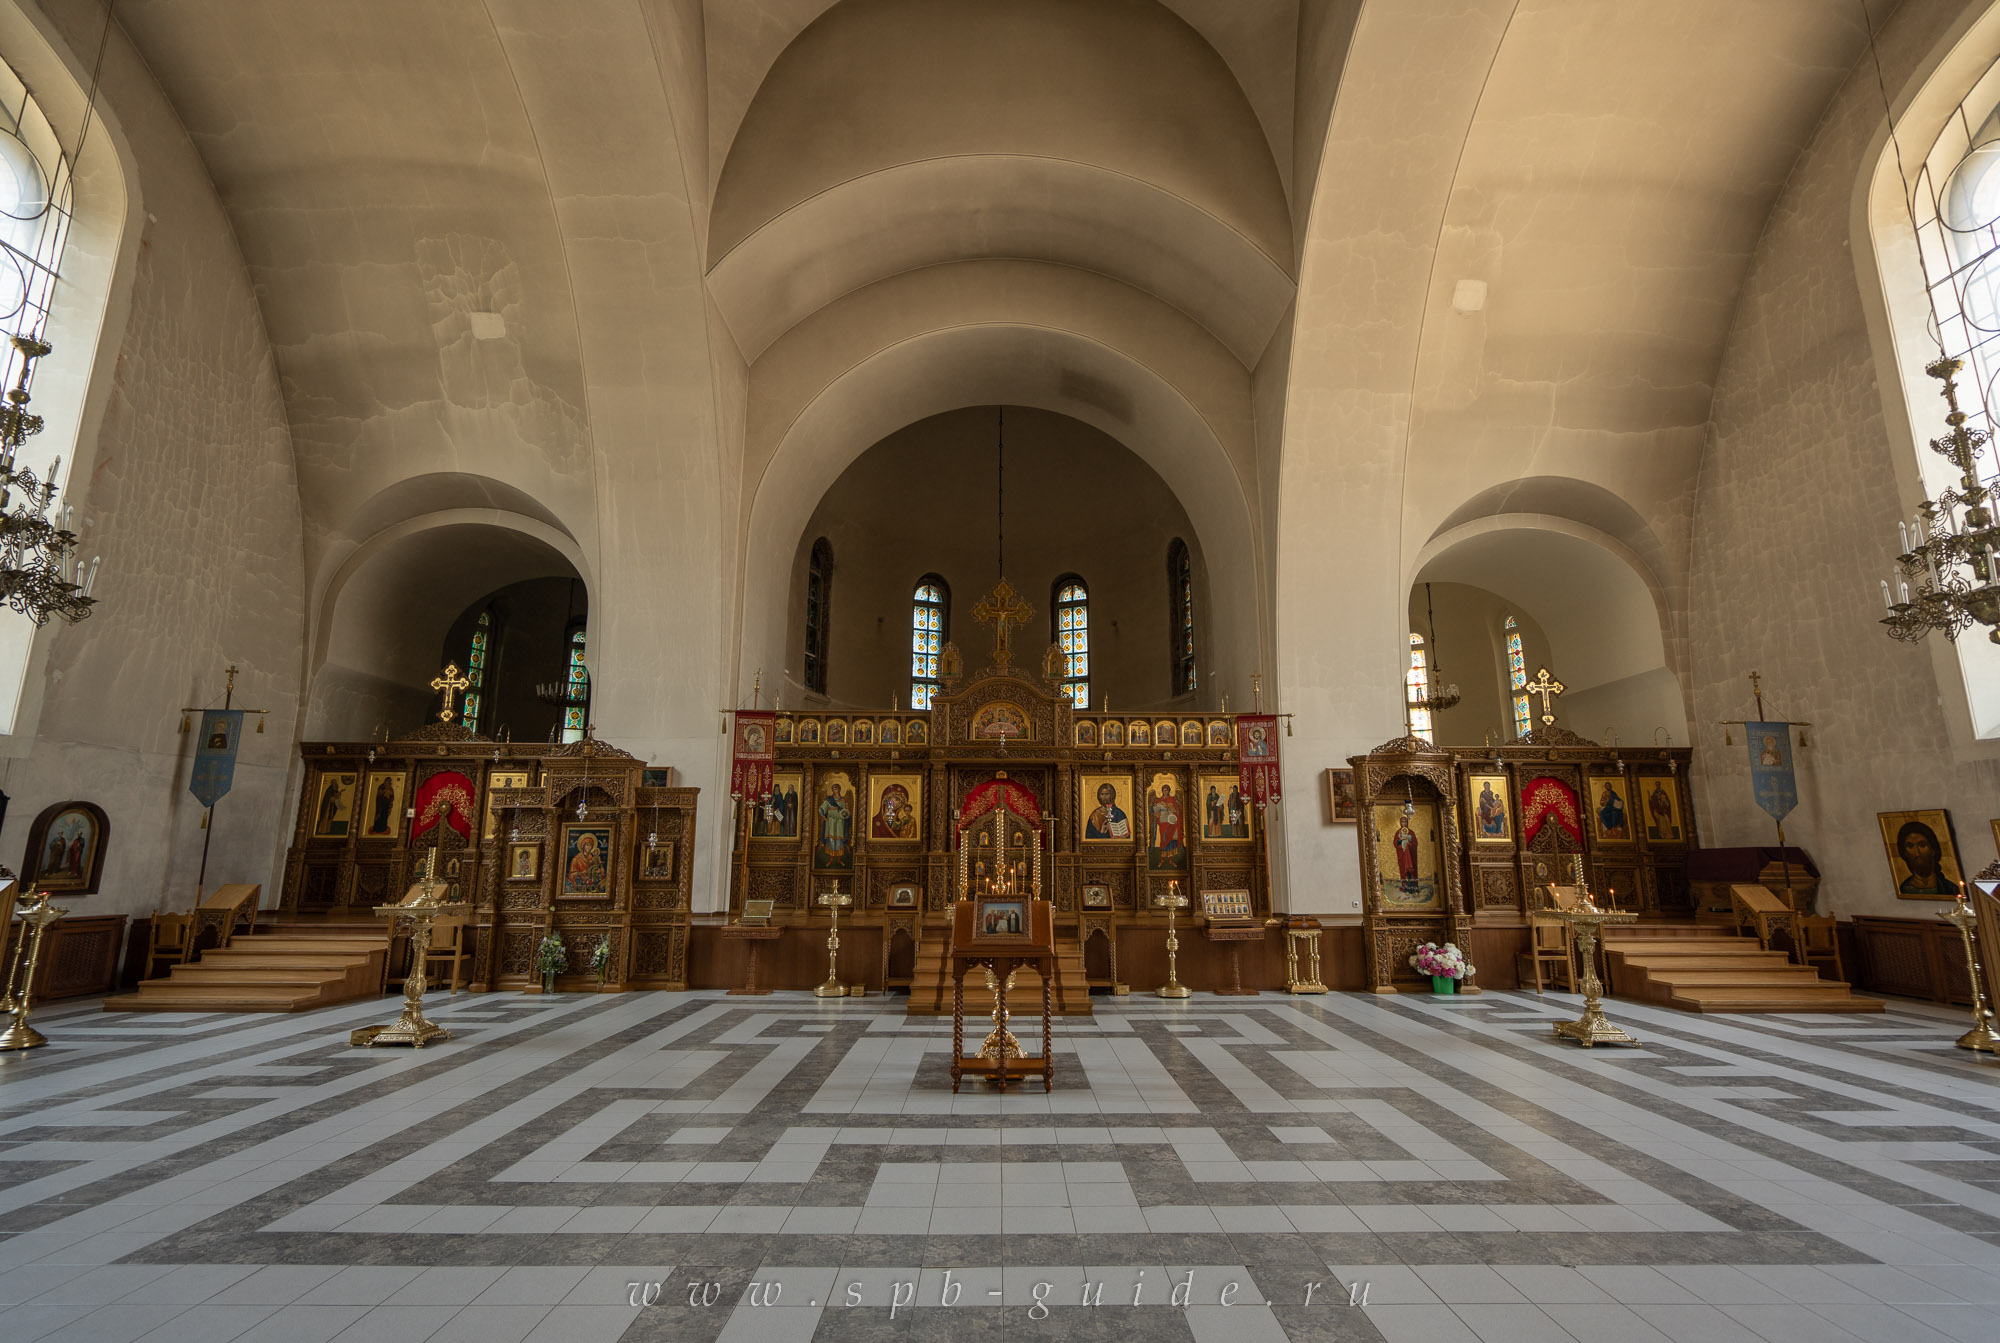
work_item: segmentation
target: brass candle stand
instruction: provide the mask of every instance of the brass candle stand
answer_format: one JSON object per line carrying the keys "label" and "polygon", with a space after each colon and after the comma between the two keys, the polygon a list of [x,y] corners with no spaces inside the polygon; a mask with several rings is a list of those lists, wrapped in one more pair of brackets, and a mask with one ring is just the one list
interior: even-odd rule
{"label": "brass candle stand", "polygon": [[1178,940],[1175,925],[1176,910],[1187,905],[1187,898],[1180,894],[1178,880],[1169,881],[1168,893],[1154,897],[1154,906],[1167,908],[1169,920],[1166,943],[1169,965],[1168,981],[1156,990],[1156,996],[1165,999],[1185,999],[1191,996],[1191,990],[1177,981],[1177,960]]}
{"label": "brass candle stand", "polygon": [[1638,1046],[1640,1042],[1606,1019],[1601,1006],[1602,984],[1596,972],[1596,950],[1600,927],[1606,924],[1624,924],[1636,921],[1636,913],[1601,909],[1593,905],[1586,891],[1577,908],[1550,911],[1571,925],[1581,966],[1580,988],[1585,999],[1583,1015],[1577,1021],[1556,1023],[1552,1028],[1557,1037],[1572,1039],[1585,1048],[1605,1044]]}
{"label": "brass candle stand", "polygon": [[[1287,978],[1287,992],[1294,995],[1326,994],[1328,990],[1321,977],[1320,946],[1321,930],[1315,919],[1306,925],[1287,927],[1285,937],[1288,973]],[[1304,978],[1300,973],[1300,953],[1302,949],[1307,953],[1309,968]]]}
{"label": "brass candle stand", "polygon": [[982,967],[988,990],[994,994],[995,1001],[991,1016],[995,1026],[985,1039],[976,1058],[992,1059],[1004,1066],[1007,1059],[1024,1057],[1018,1040],[1009,1028],[1008,996],[1013,989],[1018,967],[1010,969],[1004,981],[999,980],[990,966]]}
{"label": "brass candle stand", "polygon": [[1986,999],[1976,945],[1977,914],[1962,894],[1951,908],[1938,911],[1939,916],[1956,927],[1961,936],[1973,998],[1974,1025],[1956,1041],[1957,1047],[2000,1054],[2000,1031],[1995,1030],[1995,1014]]}
{"label": "brass candle stand", "polygon": [[[67,914],[69,910],[51,905],[49,892],[43,891],[27,906],[18,912],[23,931],[11,964],[4,999],[0,1004],[11,1017],[10,1025],[0,1035],[0,1052],[20,1051],[46,1045],[48,1039],[28,1023],[32,1008],[34,978],[47,928]],[[25,956],[25,974],[21,970]]]}
{"label": "brass candle stand", "polygon": [[451,1031],[425,1019],[420,1006],[426,988],[425,961],[436,917],[466,914],[469,904],[438,899],[441,891],[450,895],[450,888],[441,885],[435,878],[437,851],[433,848],[427,858],[425,876],[403,902],[375,907],[376,915],[393,919],[407,919],[411,925],[410,944],[411,965],[404,983],[405,998],[399,1018],[393,1023],[356,1029],[349,1034],[351,1046],[402,1045],[418,1048],[433,1040],[450,1040]]}
{"label": "brass candle stand", "polygon": [[839,892],[837,879],[833,889],[818,896],[816,901],[831,910],[832,922],[827,943],[829,963],[827,980],[813,989],[814,997],[825,998],[848,996],[848,988],[837,979],[837,955],[839,946],[838,925],[839,909],[852,903],[852,896]]}

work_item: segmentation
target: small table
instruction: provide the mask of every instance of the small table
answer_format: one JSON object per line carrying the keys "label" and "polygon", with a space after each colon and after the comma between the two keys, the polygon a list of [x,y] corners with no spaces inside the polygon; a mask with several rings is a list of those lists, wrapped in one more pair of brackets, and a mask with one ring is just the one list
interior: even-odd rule
{"label": "small table", "polygon": [[[953,991],[953,1042],[951,1072],[953,1092],[957,1094],[962,1078],[969,1073],[995,1082],[1004,1093],[1007,1081],[1040,1075],[1046,1093],[1053,1088],[1053,988],[1056,971],[1052,907],[1046,900],[1028,900],[1029,930],[1025,936],[1006,938],[975,937],[978,900],[963,900],[956,905],[949,968]],[[1026,1059],[1010,1029],[1007,997],[1014,973],[1023,968],[1033,968],[1042,980],[1042,1053],[1039,1064]],[[995,994],[994,1027],[977,1055],[967,1056],[963,1050],[964,976],[974,967],[982,967]]]}
{"label": "small table", "polygon": [[745,941],[748,958],[743,986],[728,990],[727,995],[762,996],[770,994],[773,990],[757,986],[757,973],[759,951],[762,944],[780,938],[784,931],[782,927],[769,925],[748,925],[737,923],[724,926],[719,932],[725,940]]}
{"label": "small table", "polygon": [[1221,923],[1211,920],[1204,930],[1204,937],[1211,942],[1228,945],[1231,986],[1214,989],[1215,994],[1226,996],[1257,996],[1259,989],[1243,987],[1240,970],[1240,950],[1243,943],[1251,941],[1262,941],[1265,935],[1262,923]]}
{"label": "small table", "polygon": [[1573,1022],[1559,1022],[1552,1027],[1556,1037],[1572,1039],[1585,1048],[1605,1043],[1638,1047],[1640,1042],[1606,1019],[1600,1006],[1603,986],[1596,973],[1595,956],[1600,926],[1607,924],[1624,924],[1636,921],[1636,913],[1600,909],[1585,904],[1551,911],[1570,925],[1574,934],[1581,966],[1580,987],[1585,999],[1583,1016]]}

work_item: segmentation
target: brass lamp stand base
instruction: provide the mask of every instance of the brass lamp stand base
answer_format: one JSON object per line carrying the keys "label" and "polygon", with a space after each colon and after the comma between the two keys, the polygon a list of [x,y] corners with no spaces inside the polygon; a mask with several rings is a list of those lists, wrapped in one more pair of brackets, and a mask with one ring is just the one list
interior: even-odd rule
{"label": "brass lamp stand base", "polygon": [[1954,906],[1939,912],[1939,916],[1956,927],[1960,933],[1974,1000],[1973,1005],[1974,1025],[1955,1042],[1958,1048],[2000,1054],[2000,1032],[1996,1032],[1994,1013],[1985,999],[1982,973],[1976,945],[1976,914],[1962,893]]}
{"label": "brass lamp stand base", "polygon": [[[438,885],[429,871],[420,887],[421,893],[405,903],[377,907],[376,914],[393,920],[407,919],[411,926],[410,944],[411,966],[404,983],[405,1000],[398,1018],[393,1023],[356,1029],[350,1033],[350,1046],[365,1047],[402,1045],[417,1049],[432,1041],[452,1039],[451,1031],[426,1019],[422,1011],[422,1001],[427,985],[424,969],[435,918],[442,914],[456,915],[468,912],[468,904],[437,902]],[[431,871],[435,866],[435,849],[430,857]]]}
{"label": "brass lamp stand base", "polygon": [[19,1051],[47,1045],[47,1039],[40,1032],[24,1021],[17,1018],[4,1032],[0,1032],[0,1052]]}
{"label": "brass lamp stand base", "polygon": [[453,1037],[449,1030],[422,1017],[420,1012],[414,1014],[407,1008],[395,1023],[356,1029],[350,1033],[350,1046],[403,1045],[418,1048],[434,1040],[449,1040]]}
{"label": "brass lamp stand base", "polygon": [[1576,1021],[1555,1023],[1553,1033],[1559,1037],[1572,1039],[1586,1048],[1601,1044],[1638,1046],[1640,1042],[1606,1019],[1597,1000],[1593,998],[1587,1002],[1584,1015]]}
{"label": "brass lamp stand base", "polygon": [[[2000,1054],[2000,1031],[1996,1031],[1990,1012],[1985,1018],[1979,1021],[1954,1042],[1958,1048]],[[5,1047],[4,1036],[0,1036],[0,1049]]]}

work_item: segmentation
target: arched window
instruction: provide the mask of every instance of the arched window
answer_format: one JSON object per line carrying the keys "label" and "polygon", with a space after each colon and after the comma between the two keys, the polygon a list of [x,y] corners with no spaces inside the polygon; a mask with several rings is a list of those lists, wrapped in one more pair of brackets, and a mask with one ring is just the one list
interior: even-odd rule
{"label": "arched window", "polygon": [[1052,640],[1059,645],[1063,661],[1060,692],[1069,698],[1076,709],[1088,709],[1090,704],[1089,631],[1089,599],[1086,583],[1076,574],[1066,574],[1056,580],[1052,587],[1051,606]]}
{"label": "arched window", "polygon": [[582,741],[588,717],[590,685],[585,659],[586,627],[580,620],[572,625],[567,639],[566,686],[570,702],[564,711],[562,739],[566,742]]}
{"label": "arched window", "polygon": [[[51,126],[12,68],[0,63],[0,327],[7,335],[39,340],[45,327],[55,290],[70,219],[70,164]],[[13,385],[23,355],[9,346],[0,350],[6,385]]]}
{"label": "arched window", "polygon": [[833,570],[833,557],[830,543],[823,537],[815,541],[810,554],[806,596],[804,665],[803,670],[804,687],[810,692],[826,694],[830,595]]}
{"label": "arched window", "polygon": [[1429,671],[1423,635],[1413,632],[1409,635],[1410,651],[1409,669],[1406,675],[1406,702],[1411,735],[1427,742],[1435,742],[1431,711],[1420,702],[1429,695]]}
{"label": "arched window", "polygon": [[1503,628],[1505,635],[1508,660],[1508,683],[1511,694],[1515,728],[1517,738],[1526,736],[1531,729],[1531,718],[1528,697],[1525,692],[1527,681],[1522,641],[1515,618],[1510,614],[1505,617]]}
{"label": "arched window", "polygon": [[1191,555],[1183,539],[1175,538],[1170,544],[1167,553],[1168,592],[1170,604],[1169,626],[1174,695],[1193,693],[1197,687]]}
{"label": "arched window", "polygon": [[485,700],[484,689],[494,631],[493,607],[489,606],[480,613],[469,643],[464,674],[468,683],[462,703],[461,724],[470,731],[478,732]]}
{"label": "arched window", "polygon": [[910,706],[913,710],[931,708],[933,697],[940,687],[939,669],[942,646],[949,640],[949,589],[942,577],[934,573],[926,575],[918,581],[913,592],[911,685]]}

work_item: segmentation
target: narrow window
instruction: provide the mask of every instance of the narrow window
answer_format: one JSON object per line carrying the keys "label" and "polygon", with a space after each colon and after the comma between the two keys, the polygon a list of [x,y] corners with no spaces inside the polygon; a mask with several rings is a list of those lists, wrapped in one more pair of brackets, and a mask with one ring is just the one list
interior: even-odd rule
{"label": "narrow window", "polygon": [[807,584],[805,621],[804,686],[811,692],[825,695],[827,686],[827,657],[829,637],[829,611],[833,558],[829,542],[823,537],[815,541],[811,552]]}
{"label": "narrow window", "polygon": [[1515,618],[1508,614],[1504,622],[1508,658],[1509,680],[1517,739],[1526,736],[1532,728],[1528,696],[1524,693],[1527,680],[1522,642]]}
{"label": "narrow window", "polygon": [[913,595],[911,685],[910,708],[930,709],[935,693],[940,689],[939,670],[941,650],[948,638],[949,590],[942,577],[936,574],[927,574],[917,582]]}
{"label": "narrow window", "polygon": [[483,690],[490,653],[493,624],[492,608],[488,606],[479,616],[469,644],[464,675],[468,683],[462,703],[461,725],[471,731],[478,732],[484,700]]}
{"label": "narrow window", "polygon": [[1087,709],[1090,705],[1089,643],[1089,602],[1087,586],[1078,575],[1070,574],[1059,577],[1052,586],[1052,635],[1060,647],[1062,662],[1061,693],[1070,699],[1075,709]]}
{"label": "narrow window", "polygon": [[587,718],[589,694],[589,677],[585,661],[585,626],[580,622],[572,627],[568,641],[566,684],[569,702],[564,711],[563,742],[582,741]]}
{"label": "narrow window", "polygon": [[1434,742],[1431,711],[1420,702],[1429,695],[1429,671],[1423,636],[1413,632],[1409,635],[1410,647],[1409,669],[1406,675],[1406,699],[1411,735],[1427,742]]}
{"label": "narrow window", "polygon": [[1189,548],[1183,540],[1176,538],[1170,544],[1167,554],[1168,588],[1170,603],[1169,627],[1172,644],[1171,659],[1174,695],[1193,693],[1197,687],[1191,560]]}

